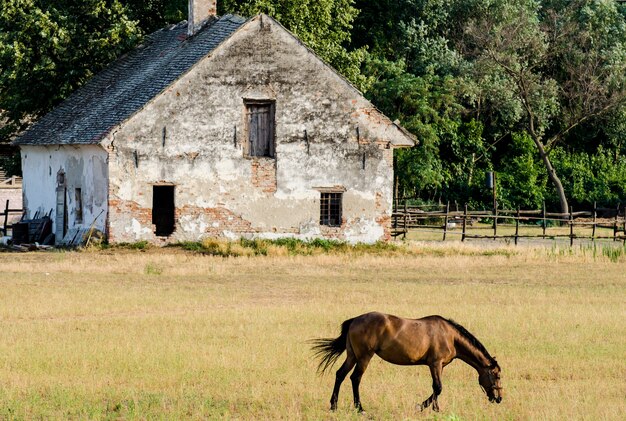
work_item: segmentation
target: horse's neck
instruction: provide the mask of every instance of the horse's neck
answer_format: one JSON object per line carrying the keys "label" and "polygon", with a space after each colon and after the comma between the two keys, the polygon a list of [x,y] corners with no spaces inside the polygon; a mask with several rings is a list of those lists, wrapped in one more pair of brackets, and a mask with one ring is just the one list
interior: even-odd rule
{"label": "horse's neck", "polygon": [[478,371],[490,365],[490,360],[482,351],[473,345],[463,336],[460,335],[455,342],[457,357]]}

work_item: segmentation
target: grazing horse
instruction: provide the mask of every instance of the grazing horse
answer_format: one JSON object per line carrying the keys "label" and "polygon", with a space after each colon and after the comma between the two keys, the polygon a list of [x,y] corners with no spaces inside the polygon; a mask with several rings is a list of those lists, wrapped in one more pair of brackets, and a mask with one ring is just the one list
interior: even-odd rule
{"label": "grazing horse", "polygon": [[312,340],[315,355],[321,358],[317,372],[323,373],[332,366],[345,349],[347,355],[345,361],[336,373],[336,379],[330,402],[332,411],[336,409],[340,387],[347,374],[356,366],[351,376],[354,400],[354,404],[359,412],[363,411],[359,393],[359,383],[374,353],[387,362],[400,365],[428,365],[431,371],[433,394],[419,406],[422,411],[432,403],[434,411],[440,411],[437,399],[442,390],[442,369],[457,357],[478,371],[480,385],[491,402],[501,403],[502,397],[502,389],[500,381],[500,366],[479,341],[463,327],[455,322],[436,315],[417,319],[406,319],[376,312],[371,312],[342,322],[340,336],[334,339],[329,338]]}

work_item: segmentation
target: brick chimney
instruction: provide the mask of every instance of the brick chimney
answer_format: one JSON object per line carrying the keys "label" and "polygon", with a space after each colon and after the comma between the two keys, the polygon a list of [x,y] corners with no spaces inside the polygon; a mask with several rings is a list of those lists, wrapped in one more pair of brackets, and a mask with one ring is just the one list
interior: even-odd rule
{"label": "brick chimney", "polygon": [[206,21],[212,16],[216,16],[217,12],[217,5],[216,7],[217,0],[188,0],[188,35],[191,36],[200,30]]}

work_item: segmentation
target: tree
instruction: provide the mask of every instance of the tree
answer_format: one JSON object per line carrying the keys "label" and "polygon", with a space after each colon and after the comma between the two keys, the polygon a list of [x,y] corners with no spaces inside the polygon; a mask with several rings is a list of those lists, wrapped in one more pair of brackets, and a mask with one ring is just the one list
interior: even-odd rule
{"label": "tree", "polygon": [[127,8],[127,14],[130,19],[137,21],[139,26],[144,33],[151,33],[163,27],[164,25],[177,23],[187,19],[188,7],[188,0],[119,0]]}
{"label": "tree", "polygon": [[466,55],[473,62],[472,75],[479,88],[490,85],[487,81],[499,80],[498,92],[512,92],[510,107],[522,110],[517,123],[532,139],[549,177],[559,197],[561,211],[566,214],[569,209],[568,200],[562,183],[550,159],[550,152],[558,145],[567,141],[569,133],[584,124],[614,111],[626,103],[626,43],[626,21],[613,2],[608,0],[580,0],[572,2],[552,2],[549,8],[542,9],[536,0],[496,0],[483,10],[482,18],[471,21],[466,28],[467,40],[464,46]]}
{"label": "tree", "polygon": [[89,79],[92,75],[138,42],[141,32],[136,22],[129,20],[125,9],[118,0],[4,0],[0,5],[0,139],[5,141],[28,126],[28,124],[50,110],[75,89]]}

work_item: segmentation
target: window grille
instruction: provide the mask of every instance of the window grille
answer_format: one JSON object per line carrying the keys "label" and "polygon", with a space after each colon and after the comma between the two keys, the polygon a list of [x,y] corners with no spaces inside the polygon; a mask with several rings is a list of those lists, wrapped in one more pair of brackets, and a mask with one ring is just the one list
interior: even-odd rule
{"label": "window grille", "polygon": [[334,226],[336,227],[341,226],[342,220],[342,193],[331,193],[321,192],[320,211],[320,225],[330,226]]}

